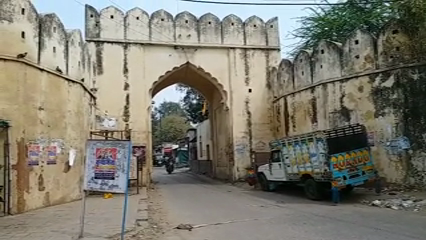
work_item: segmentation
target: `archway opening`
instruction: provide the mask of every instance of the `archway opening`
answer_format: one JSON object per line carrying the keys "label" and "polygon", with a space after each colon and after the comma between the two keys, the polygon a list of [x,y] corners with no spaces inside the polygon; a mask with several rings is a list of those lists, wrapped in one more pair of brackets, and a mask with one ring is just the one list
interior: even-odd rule
{"label": "archway opening", "polygon": [[[151,100],[164,89],[177,84],[187,92],[186,96],[193,99],[184,99],[178,103],[164,102],[154,102],[150,110],[152,134],[150,148],[152,150],[153,164],[159,165],[158,160],[164,159],[165,155],[174,157],[177,161],[177,166],[189,166],[193,172],[209,175],[216,178],[227,180],[232,178],[232,151],[228,151],[232,145],[232,135],[230,129],[230,124],[229,113],[227,105],[227,93],[219,82],[212,76],[201,68],[197,67],[189,62],[177,67],[176,67],[159,77],[158,81],[154,82],[150,90]],[[180,130],[186,125],[182,121],[182,117],[186,119],[186,123],[187,131],[183,132]],[[189,101],[194,101],[193,104],[194,109],[187,110],[192,103]],[[191,116],[189,111],[201,111],[201,113],[195,113]],[[188,96],[188,91],[195,96]],[[180,105],[182,112],[177,105]]]}

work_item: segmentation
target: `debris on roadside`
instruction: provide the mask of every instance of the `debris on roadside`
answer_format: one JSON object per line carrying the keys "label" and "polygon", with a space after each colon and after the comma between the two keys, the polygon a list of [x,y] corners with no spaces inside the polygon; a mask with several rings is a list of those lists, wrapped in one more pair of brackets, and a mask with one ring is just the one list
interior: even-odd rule
{"label": "debris on roadside", "polygon": [[426,200],[421,199],[411,196],[403,196],[399,198],[381,199],[377,199],[372,201],[364,200],[361,201],[362,204],[368,205],[376,207],[393,209],[394,210],[402,210],[418,212],[424,208],[426,209]]}
{"label": "debris on roadside", "polygon": [[192,231],[192,230],[194,227],[190,224],[179,224],[179,225],[175,227],[175,229],[184,230]]}
{"label": "debris on roadside", "polygon": [[[216,226],[220,225],[229,224],[240,222],[245,222],[262,220],[260,218],[253,218],[251,219],[233,220],[221,222],[211,223],[194,225],[188,224],[180,224],[177,226],[173,228],[175,229],[192,231],[193,229],[202,228],[210,226]],[[265,218],[263,220],[271,219],[273,218]]]}

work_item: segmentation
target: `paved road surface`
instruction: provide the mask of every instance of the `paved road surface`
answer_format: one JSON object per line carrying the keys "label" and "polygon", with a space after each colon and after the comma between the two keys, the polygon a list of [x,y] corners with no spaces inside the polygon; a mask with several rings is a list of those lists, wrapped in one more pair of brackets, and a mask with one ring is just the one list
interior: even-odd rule
{"label": "paved road surface", "polygon": [[171,175],[167,174],[164,169],[155,169],[154,174],[154,181],[158,182],[157,187],[161,193],[169,222],[174,226],[181,223],[200,224],[211,224],[232,221],[237,222],[218,225],[213,225],[195,229],[191,231],[174,230],[161,240],[218,240],[222,239],[231,240],[275,240],[279,239],[292,240],[396,240],[426,239],[426,217],[409,212],[394,211],[389,209],[383,209],[360,205],[355,201],[332,207],[328,202],[315,202],[305,199],[301,193],[293,190],[286,194],[250,191],[208,180],[183,172],[177,172]]}

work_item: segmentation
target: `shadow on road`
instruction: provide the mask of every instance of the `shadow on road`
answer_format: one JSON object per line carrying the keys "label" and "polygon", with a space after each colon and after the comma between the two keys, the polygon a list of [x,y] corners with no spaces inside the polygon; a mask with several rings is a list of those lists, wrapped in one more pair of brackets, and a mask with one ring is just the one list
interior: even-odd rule
{"label": "shadow on road", "polygon": [[[313,201],[306,198],[302,187],[293,185],[285,185],[281,186],[274,192],[264,192],[253,187],[248,186],[248,184],[241,182],[233,184],[213,179],[203,175],[194,174],[187,169],[177,169],[172,174],[168,174],[165,169],[157,168],[156,170],[156,174],[161,181],[157,183],[161,188],[161,185],[180,185],[185,184],[211,186],[216,186],[221,185],[226,187],[223,191],[232,192],[238,192],[244,194],[250,194],[250,195],[265,199],[275,201],[280,204],[309,204],[330,205],[331,201],[331,194],[327,194],[326,200],[318,201]],[[364,191],[361,193],[355,189],[353,192],[346,194],[341,194],[341,205],[350,204],[355,204],[359,203],[368,196]]]}

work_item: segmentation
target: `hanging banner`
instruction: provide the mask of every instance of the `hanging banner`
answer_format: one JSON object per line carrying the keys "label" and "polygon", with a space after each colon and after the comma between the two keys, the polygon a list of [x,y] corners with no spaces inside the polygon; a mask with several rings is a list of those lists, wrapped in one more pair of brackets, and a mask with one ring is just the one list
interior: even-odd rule
{"label": "hanging banner", "polygon": [[47,157],[47,165],[55,165],[57,162],[57,147],[53,145],[46,147]]}
{"label": "hanging banner", "polygon": [[129,159],[131,155],[130,141],[104,140],[88,140],[87,145],[84,190],[117,193],[124,193],[126,190],[127,180],[127,172],[129,168]]}
{"label": "hanging banner", "polygon": [[38,144],[28,144],[27,147],[27,162],[28,166],[38,166],[40,161],[41,151],[41,146]]}

